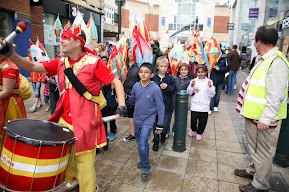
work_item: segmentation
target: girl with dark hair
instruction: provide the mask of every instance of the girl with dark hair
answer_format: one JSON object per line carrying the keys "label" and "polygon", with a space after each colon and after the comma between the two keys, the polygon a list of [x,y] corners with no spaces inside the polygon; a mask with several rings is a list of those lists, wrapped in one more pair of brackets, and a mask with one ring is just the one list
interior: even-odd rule
{"label": "girl with dark hair", "polygon": [[[173,107],[175,110],[176,102],[176,93],[182,90],[186,90],[190,82],[190,69],[189,65],[185,63],[181,63],[178,70],[177,75],[175,78],[174,76],[175,80],[176,88],[177,90],[173,96]],[[174,133],[175,128],[175,124],[174,122],[172,129],[173,135]]]}
{"label": "girl with dark hair", "polygon": [[201,64],[196,67],[196,69],[197,77],[192,80],[191,80],[190,84],[187,88],[187,91],[189,95],[191,95],[190,103],[191,119],[191,129],[188,133],[189,138],[195,136],[197,141],[202,140],[202,135],[205,129],[207,122],[208,117],[208,113],[210,109],[210,102],[211,98],[215,95],[215,87],[213,86],[213,82],[207,76],[208,71],[206,66],[202,64]]}

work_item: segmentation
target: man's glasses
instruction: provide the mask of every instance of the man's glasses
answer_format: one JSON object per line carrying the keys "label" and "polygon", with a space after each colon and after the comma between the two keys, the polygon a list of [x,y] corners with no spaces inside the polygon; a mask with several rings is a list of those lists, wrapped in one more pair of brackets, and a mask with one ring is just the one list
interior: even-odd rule
{"label": "man's glasses", "polygon": [[152,73],[148,71],[140,71],[137,73],[142,74],[148,75]]}

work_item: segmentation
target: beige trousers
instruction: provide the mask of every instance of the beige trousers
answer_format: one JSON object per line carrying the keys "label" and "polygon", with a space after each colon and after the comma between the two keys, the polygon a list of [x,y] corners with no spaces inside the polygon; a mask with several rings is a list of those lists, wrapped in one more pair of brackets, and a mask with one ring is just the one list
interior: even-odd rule
{"label": "beige trousers", "polygon": [[249,167],[246,169],[247,173],[254,174],[254,178],[252,182],[252,185],[256,188],[260,190],[267,190],[270,188],[269,184],[269,180],[271,176],[272,172],[272,157],[270,151],[270,137],[272,130],[261,131],[257,131],[257,127],[253,124],[247,120],[245,120],[245,123],[246,137],[250,153],[252,160],[249,164]]}

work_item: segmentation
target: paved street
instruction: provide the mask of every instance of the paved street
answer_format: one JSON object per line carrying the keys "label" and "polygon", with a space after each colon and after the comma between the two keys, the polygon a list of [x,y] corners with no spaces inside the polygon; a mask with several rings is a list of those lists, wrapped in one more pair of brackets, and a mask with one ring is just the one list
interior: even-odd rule
{"label": "paved street", "polygon": [[[219,112],[212,113],[209,117],[208,123],[202,141],[197,141],[193,138],[186,137],[186,151],[181,153],[172,151],[173,138],[171,135],[166,143],[161,145],[158,152],[153,152],[150,147],[150,162],[152,165],[152,175],[148,182],[142,182],[140,178],[140,171],[136,166],[138,162],[137,146],[135,141],[127,142],[123,142],[122,139],[129,134],[128,120],[124,119],[117,121],[118,130],[116,140],[111,142],[108,151],[98,154],[95,162],[95,167],[97,174],[97,182],[102,191],[115,192],[119,191],[128,192],[179,191],[189,192],[193,191],[200,192],[239,192],[239,184],[248,184],[250,180],[235,176],[233,172],[235,168],[245,168],[248,163],[249,157],[245,138],[244,127],[244,119],[235,113],[235,105],[238,91],[233,95],[227,95],[222,92],[221,100],[219,108]],[[284,192],[289,191],[289,169],[279,168],[273,165],[273,173],[271,181],[271,191],[277,191]],[[47,119],[49,112],[45,112],[45,107],[34,113],[28,113],[28,117],[34,119]],[[272,132],[271,145],[272,158],[274,156],[278,138],[279,128]],[[238,83],[237,90],[247,74],[246,70],[238,73]],[[25,102],[27,109],[32,106],[33,98]],[[190,119],[188,115],[188,129],[190,124]]]}

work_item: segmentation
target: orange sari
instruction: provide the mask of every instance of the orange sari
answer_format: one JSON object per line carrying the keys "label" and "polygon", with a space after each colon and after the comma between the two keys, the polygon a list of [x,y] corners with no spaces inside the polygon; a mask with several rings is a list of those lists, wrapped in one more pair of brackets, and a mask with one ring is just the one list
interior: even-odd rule
{"label": "orange sari", "polygon": [[[0,138],[2,137],[3,133],[3,127],[7,124],[8,120],[13,120],[18,119],[27,118],[27,116],[23,100],[19,95],[11,93],[8,97],[7,97],[3,99],[0,99]],[[10,60],[6,58],[1,60],[0,61],[0,85],[3,85],[3,78],[14,79],[16,79],[16,82],[14,86],[17,89],[19,86],[20,81],[19,76],[19,70],[17,66]]]}

